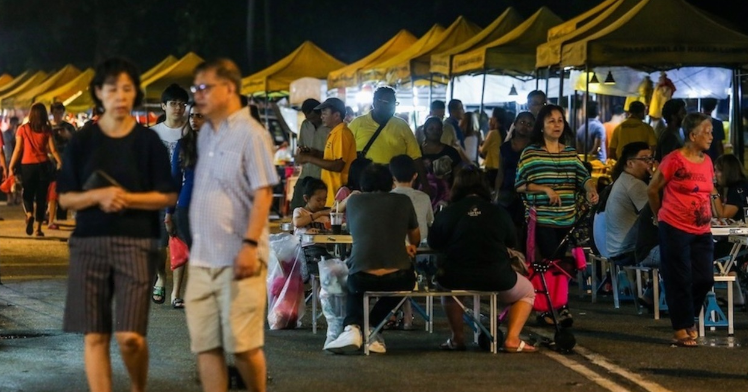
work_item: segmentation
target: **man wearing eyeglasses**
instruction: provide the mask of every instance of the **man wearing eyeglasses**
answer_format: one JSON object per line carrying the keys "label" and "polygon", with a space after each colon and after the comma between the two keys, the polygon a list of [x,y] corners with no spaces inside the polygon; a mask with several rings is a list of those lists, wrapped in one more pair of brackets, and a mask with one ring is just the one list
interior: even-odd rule
{"label": "man wearing eyeglasses", "polygon": [[[186,104],[190,98],[186,90],[176,84],[171,84],[162,92],[161,99],[161,106],[165,116],[165,120],[150,128],[155,131],[169,152],[169,165],[171,165],[171,159],[178,141],[182,136],[182,132],[187,120],[185,113]],[[160,212],[161,232],[159,240],[159,247],[160,251],[159,260],[156,264],[157,279],[153,287],[152,298],[153,302],[157,304],[163,304],[166,299],[166,292],[165,288],[166,280],[166,273],[165,266],[168,261],[166,257],[166,248],[168,245],[169,234],[166,227],[171,225],[171,215],[166,215],[165,210]]]}
{"label": "man wearing eyeglasses", "polygon": [[647,142],[641,141],[630,143],[623,147],[621,159],[616,163],[614,174],[621,173],[614,182],[605,208],[606,218],[606,248],[610,259],[615,263],[621,265],[631,265],[635,263],[634,253],[636,244],[636,231],[634,227],[639,214],[648,203],[647,192],[647,184],[652,173],[654,159],[650,147]]}
{"label": "man wearing eyeglasses", "polygon": [[414,159],[417,169],[422,190],[432,196],[432,190],[427,180],[425,171],[421,157],[421,152],[413,131],[405,121],[395,116],[396,108],[399,104],[396,100],[396,92],[392,87],[384,86],[377,89],[373,96],[372,109],[368,114],[357,117],[348,125],[355,138],[357,151],[362,151],[373,136],[380,125],[384,124],[380,133],[371,145],[366,155],[373,163],[382,164],[388,164],[393,157],[405,154]]}

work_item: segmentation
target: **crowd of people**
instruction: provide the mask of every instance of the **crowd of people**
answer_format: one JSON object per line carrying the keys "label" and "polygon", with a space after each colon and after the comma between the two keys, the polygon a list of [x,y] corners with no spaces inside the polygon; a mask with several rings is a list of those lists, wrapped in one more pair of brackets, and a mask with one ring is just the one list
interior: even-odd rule
{"label": "crowd of people", "polygon": [[[375,90],[370,112],[354,118],[341,99],[305,100],[294,163],[302,168],[290,202],[297,235],[325,230],[332,210],[344,213],[353,244],[348,263],[347,302],[343,332],[325,342],[324,350],[337,354],[361,349],[364,312],[370,312],[373,326],[383,321],[400,299],[380,298],[371,310],[362,308],[363,292],[412,290],[416,281],[414,260],[418,248],[428,247],[442,254],[435,279],[439,288],[496,291],[501,302],[509,306],[505,352],[535,353],[536,348],[519,337],[535,306],[535,290],[526,273],[512,265],[512,257],[523,253],[535,260],[558,260],[568,252],[563,243],[587,206],[594,206],[593,248],[618,264],[661,267],[676,346],[697,346],[694,319],[713,283],[712,261],[725,247],[714,244],[710,231],[711,217],[743,219],[748,185],[740,160],[723,152],[711,101],[703,106],[706,113],[686,113],[685,102],[673,99],[663,104],[660,135],[645,121],[646,105],[633,101],[625,112],[614,108],[615,123],[601,123],[596,102],[587,104],[587,122],[574,133],[563,107],[548,103],[541,90],[528,94],[527,110],[516,115],[496,107],[482,132],[480,113],[466,111],[461,100],[431,102],[429,117],[414,131],[397,113],[396,91],[388,86]],[[170,306],[185,310],[192,350],[197,356],[200,376],[205,391],[227,390],[225,353],[230,353],[245,383],[259,392],[265,390],[264,337],[269,224],[268,218],[278,177],[271,136],[250,112],[240,95],[240,72],[229,59],[207,61],[196,68],[191,93],[175,83],[162,92],[163,121],[149,129],[138,124],[131,113],[143,98],[137,69],[128,61],[114,57],[99,64],[89,90],[101,115],[78,130],[63,120],[66,108],[57,102],[50,109],[52,120],[43,104],[32,105],[27,123],[12,119],[0,161],[5,178],[15,172],[23,186],[26,234],[43,236],[43,221],[53,230],[58,209],[76,211],[75,228],[70,239],[70,275],[63,329],[84,334],[85,368],[91,390],[106,390],[111,384],[110,343],[113,332],[135,390],[144,390],[148,367],[147,331],[149,306],[167,301],[167,244],[173,236],[185,242],[191,254],[187,266],[174,268]],[[440,348],[451,351],[466,349],[462,308],[447,295],[441,300],[452,333]],[[600,190],[579,154],[602,161],[615,160],[612,184]],[[554,308],[537,315],[540,323],[573,325],[567,298],[555,298]],[[324,245],[303,243],[307,257],[331,257]],[[380,332],[368,344],[373,353],[387,352]]]}

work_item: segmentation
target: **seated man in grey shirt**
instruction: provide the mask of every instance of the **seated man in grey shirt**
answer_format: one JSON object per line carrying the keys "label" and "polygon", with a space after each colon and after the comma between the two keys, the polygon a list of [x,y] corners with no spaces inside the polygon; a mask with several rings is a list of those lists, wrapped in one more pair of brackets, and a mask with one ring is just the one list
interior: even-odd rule
{"label": "seated man in grey shirt", "polygon": [[615,163],[614,176],[618,175],[613,185],[606,207],[606,245],[609,258],[615,263],[621,265],[630,265],[635,263],[634,252],[636,244],[636,230],[633,229],[640,212],[648,203],[646,182],[651,175],[653,161],[652,152],[647,142],[632,142],[623,147],[621,159]]}
{"label": "seated man in grey shirt", "polygon": [[[338,354],[359,350],[362,344],[361,327],[364,318],[363,297],[365,291],[411,291],[415,284],[415,275],[411,259],[415,256],[416,245],[406,245],[404,240],[407,236],[409,244],[420,244],[420,234],[417,217],[412,202],[407,196],[389,192],[392,188],[392,176],[387,166],[371,164],[363,172],[360,179],[362,193],[351,197],[348,201],[346,210],[348,227],[353,239],[352,253],[347,262],[349,266],[348,291],[346,307],[345,330],[339,337],[325,346],[325,350]],[[371,325],[378,325],[397,304],[401,298],[393,297],[383,297],[376,302],[370,314]],[[387,350],[380,333],[369,346],[370,352],[383,353]]]}

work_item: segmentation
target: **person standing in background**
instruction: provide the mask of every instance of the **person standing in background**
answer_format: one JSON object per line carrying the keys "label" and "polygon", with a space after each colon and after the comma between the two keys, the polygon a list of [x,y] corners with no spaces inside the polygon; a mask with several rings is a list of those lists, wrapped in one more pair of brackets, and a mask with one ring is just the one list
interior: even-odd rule
{"label": "person standing in background", "polygon": [[[331,129],[323,124],[321,117],[321,112],[314,109],[321,104],[318,100],[309,98],[302,103],[301,110],[305,117],[300,127],[298,138],[298,147],[296,153],[297,158],[301,154],[308,154],[322,159],[323,154]],[[321,179],[322,168],[309,162],[301,163],[301,172],[294,187],[292,199],[290,205],[292,211],[299,207],[303,207],[306,203],[303,198],[303,187],[300,181],[306,177],[312,177]]]}
{"label": "person standing in background", "polygon": [[[606,137],[605,141],[609,144],[612,139],[614,130],[621,122],[625,120],[625,113],[622,105],[615,105],[612,109],[612,114],[610,120],[602,124],[604,125]],[[606,144],[606,152],[608,146]]]}
{"label": "person standing in background", "polygon": [[714,98],[704,98],[702,102],[701,112],[711,117],[713,132],[713,140],[708,151],[707,152],[714,163],[724,152],[724,146],[725,132],[723,122],[719,119],[712,116],[713,113],[717,107],[718,100]]}
{"label": "person standing in background", "polygon": [[[185,110],[189,97],[187,91],[176,84],[172,84],[163,91],[161,97],[161,107],[165,115],[165,120],[151,128],[156,132],[164,145],[166,146],[169,153],[167,163],[170,164],[178,141],[182,138],[183,130],[186,123]],[[169,262],[166,257],[166,249],[168,245],[168,234],[166,230],[166,225],[172,225],[171,216],[167,216],[166,211],[161,211],[160,220],[162,222],[160,239],[159,243],[162,255],[161,261],[157,263],[156,267],[157,279],[153,288],[152,299],[155,304],[163,304],[166,299],[165,289],[166,281],[166,272],[165,265]]]}
{"label": "person standing in background", "polygon": [[[75,132],[75,127],[68,122],[64,121],[65,107],[62,102],[56,102],[51,105],[50,110],[53,118],[51,122],[54,142],[60,156],[64,156],[65,147]],[[55,222],[58,217],[61,212],[64,220],[67,213],[65,210],[58,211],[58,196],[56,188],[56,176],[50,184],[48,191],[48,229],[53,230],[59,229],[59,227]]]}

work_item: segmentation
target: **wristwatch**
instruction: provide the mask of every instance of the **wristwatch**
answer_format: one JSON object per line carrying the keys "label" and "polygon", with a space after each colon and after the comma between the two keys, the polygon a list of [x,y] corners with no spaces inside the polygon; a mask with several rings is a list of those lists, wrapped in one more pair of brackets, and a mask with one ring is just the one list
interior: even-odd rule
{"label": "wristwatch", "polygon": [[247,238],[245,238],[242,240],[242,244],[244,244],[249,245],[253,247],[257,247],[258,246],[258,242],[255,240]]}

